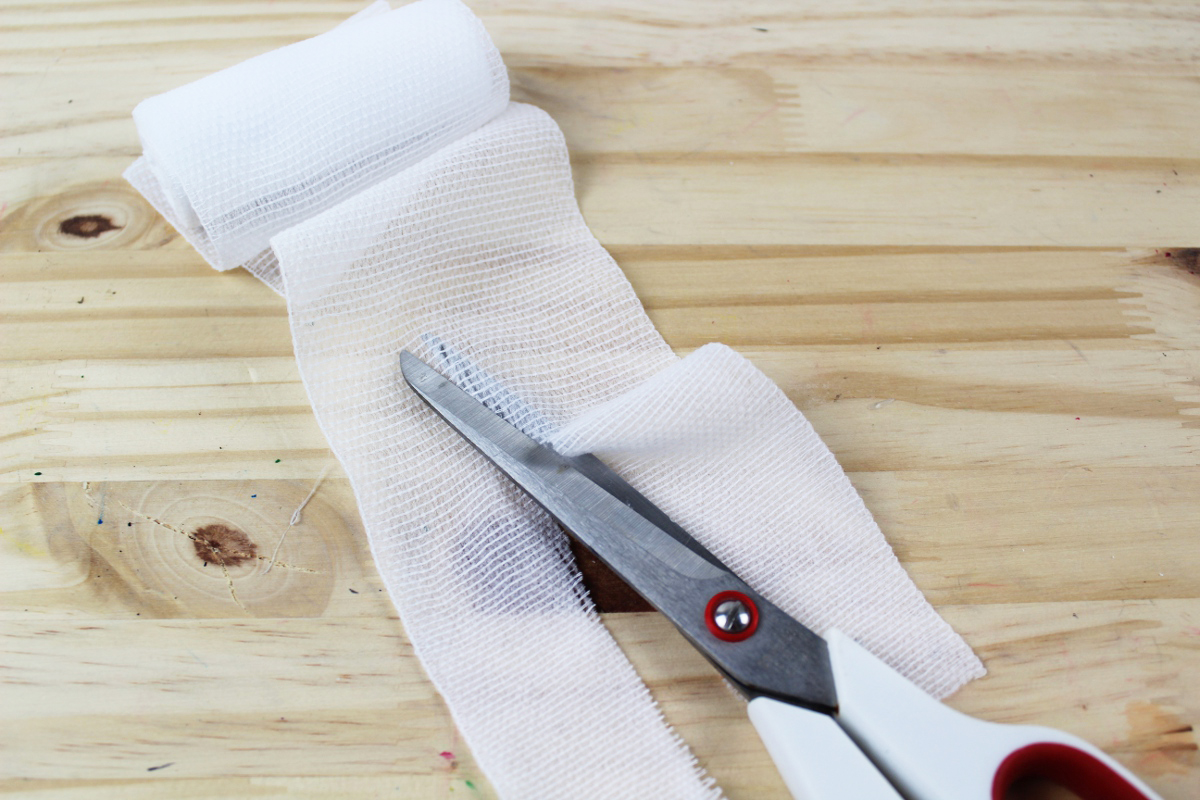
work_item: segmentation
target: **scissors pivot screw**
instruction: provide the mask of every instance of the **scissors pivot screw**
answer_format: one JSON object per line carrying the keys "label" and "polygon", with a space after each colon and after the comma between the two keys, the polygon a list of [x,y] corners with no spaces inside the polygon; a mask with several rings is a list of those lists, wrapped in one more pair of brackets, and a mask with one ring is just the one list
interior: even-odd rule
{"label": "scissors pivot screw", "polygon": [[709,631],[716,637],[725,641],[741,641],[752,635],[758,627],[758,610],[752,599],[742,592],[732,591],[718,592],[711,598],[706,609],[706,621]]}

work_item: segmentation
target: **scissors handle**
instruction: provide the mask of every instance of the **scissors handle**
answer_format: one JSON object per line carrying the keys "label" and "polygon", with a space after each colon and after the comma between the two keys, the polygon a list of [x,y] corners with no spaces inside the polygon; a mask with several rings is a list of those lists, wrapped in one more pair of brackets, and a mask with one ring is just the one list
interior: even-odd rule
{"label": "scissors handle", "polygon": [[794,796],[800,800],[831,800],[850,797],[876,800],[1004,800],[1007,790],[1022,777],[1042,777],[1075,792],[1083,800],[1162,800],[1150,788],[1099,749],[1075,736],[1048,727],[995,724],[964,715],[933,699],[846,636],[832,630],[827,635],[840,706],[836,718],[762,696],[751,701],[748,713]]}

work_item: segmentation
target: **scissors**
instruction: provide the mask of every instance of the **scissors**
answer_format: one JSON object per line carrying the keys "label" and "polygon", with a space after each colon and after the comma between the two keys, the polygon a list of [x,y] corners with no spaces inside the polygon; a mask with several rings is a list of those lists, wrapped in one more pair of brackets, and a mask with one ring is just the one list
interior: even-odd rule
{"label": "scissors", "polygon": [[1150,788],[1099,749],[1073,735],[1047,727],[999,724],[975,719],[939,703],[836,629],[819,636],[761,596],[659,509],[593,455],[566,457],[535,441],[406,350],[400,356],[402,375],[414,391],[446,422],[660,612],[748,699],[748,714],[793,796],[801,800],[1003,800],[1009,788],[1021,778],[1040,777],[1057,783],[1087,800],[1162,800]]}

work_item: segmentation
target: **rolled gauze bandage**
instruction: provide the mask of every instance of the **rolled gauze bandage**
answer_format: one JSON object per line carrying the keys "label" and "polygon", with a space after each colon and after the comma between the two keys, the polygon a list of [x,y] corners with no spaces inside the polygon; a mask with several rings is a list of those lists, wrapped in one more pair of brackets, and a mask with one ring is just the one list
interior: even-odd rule
{"label": "rolled gauze bandage", "polygon": [[251,261],[268,248],[270,237],[401,171],[500,114],[508,103],[508,78],[503,62],[479,20],[457,0],[426,0],[391,11],[380,2],[328,33],[267,53],[140,103],[133,112],[143,149],[144,163],[137,172],[158,184],[142,191],[157,197],[169,219],[216,269],[228,270]]}

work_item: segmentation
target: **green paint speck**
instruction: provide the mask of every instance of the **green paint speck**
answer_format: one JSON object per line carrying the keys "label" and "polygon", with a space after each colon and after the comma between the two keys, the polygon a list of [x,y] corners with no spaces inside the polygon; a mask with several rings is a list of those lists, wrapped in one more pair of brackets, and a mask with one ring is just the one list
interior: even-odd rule
{"label": "green paint speck", "polygon": [[273,463],[280,463],[281,461],[281,459],[275,459],[275,462]]}
{"label": "green paint speck", "polygon": [[39,476],[43,473],[39,471],[34,473],[35,476]]}
{"label": "green paint speck", "polygon": [[464,781],[465,785],[470,789],[474,790],[476,788],[474,784],[470,779]]}

